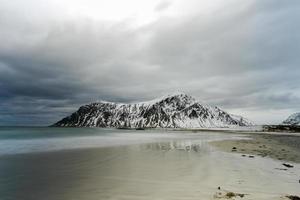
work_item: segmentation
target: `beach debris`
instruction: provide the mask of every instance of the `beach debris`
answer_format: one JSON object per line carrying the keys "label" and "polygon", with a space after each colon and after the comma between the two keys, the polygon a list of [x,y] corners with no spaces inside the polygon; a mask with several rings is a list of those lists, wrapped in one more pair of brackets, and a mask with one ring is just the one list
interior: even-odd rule
{"label": "beach debris", "polygon": [[231,192],[232,191],[221,190],[221,187],[218,187],[219,192],[218,190],[214,196],[214,199],[230,199],[243,198],[246,194]]}
{"label": "beach debris", "polygon": [[233,151],[234,150],[238,149],[236,147],[232,147]]}
{"label": "beach debris", "polygon": [[286,171],[288,169],[284,168],[274,168],[277,170],[281,170]]}
{"label": "beach debris", "polygon": [[240,156],[244,157],[247,155],[244,154]]}
{"label": "beach debris", "polygon": [[251,155],[247,156],[250,158],[254,158],[255,157]]}
{"label": "beach debris", "polygon": [[293,168],[294,166],[290,164],[286,163],[283,163],[282,165],[288,168]]}
{"label": "beach debris", "polygon": [[227,192],[229,193],[226,193],[226,197],[230,198],[239,196],[240,197],[242,198],[246,195],[243,194],[231,192]]}
{"label": "beach debris", "polygon": [[300,200],[300,197],[299,196],[291,195],[287,195],[286,197],[291,200]]}

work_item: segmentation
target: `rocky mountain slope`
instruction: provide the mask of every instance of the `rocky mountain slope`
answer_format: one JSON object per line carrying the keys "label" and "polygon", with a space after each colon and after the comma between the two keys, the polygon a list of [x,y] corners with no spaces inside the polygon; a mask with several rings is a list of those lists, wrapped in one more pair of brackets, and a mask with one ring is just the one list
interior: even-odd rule
{"label": "rocky mountain slope", "polygon": [[290,115],[286,120],[281,123],[284,125],[300,125],[300,113],[295,113],[291,115]]}
{"label": "rocky mountain slope", "polygon": [[108,102],[103,101],[82,106],[75,112],[69,116],[57,122],[52,126],[69,127],[105,127],[128,128],[152,128],[156,127],[167,128],[196,128],[223,127],[246,126],[254,125],[250,121],[242,117],[230,114],[217,107],[213,107],[200,102],[188,95],[179,93],[179,94],[170,95],[154,100],[147,102],[136,103],[128,104]]}

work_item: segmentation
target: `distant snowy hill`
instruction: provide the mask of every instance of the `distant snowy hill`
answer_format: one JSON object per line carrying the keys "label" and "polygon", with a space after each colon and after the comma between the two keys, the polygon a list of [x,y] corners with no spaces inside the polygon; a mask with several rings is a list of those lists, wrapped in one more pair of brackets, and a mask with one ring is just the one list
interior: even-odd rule
{"label": "distant snowy hill", "polygon": [[165,96],[151,101],[145,102],[128,104],[108,102],[103,101],[82,106],[75,112],[71,115],[57,122],[52,126],[70,127],[105,127],[128,128],[153,128],[157,127],[166,128],[201,128],[224,127],[247,126],[253,125],[253,123],[246,119],[240,116],[232,115],[224,111],[217,107],[214,107],[201,103],[192,97],[181,93]]}
{"label": "distant snowy hill", "polygon": [[291,115],[286,119],[286,120],[282,122],[282,124],[287,125],[300,125],[300,113],[295,113]]}

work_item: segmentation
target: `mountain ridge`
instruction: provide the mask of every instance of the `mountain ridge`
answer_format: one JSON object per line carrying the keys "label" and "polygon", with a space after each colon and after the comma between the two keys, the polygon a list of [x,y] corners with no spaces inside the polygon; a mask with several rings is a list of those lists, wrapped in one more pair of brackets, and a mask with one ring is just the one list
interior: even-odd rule
{"label": "mountain ridge", "polygon": [[103,101],[88,104],[80,107],[77,111],[54,124],[52,126],[67,127],[99,127],[122,128],[204,128],[220,127],[243,126],[250,126],[254,124],[248,120],[248,119],[228,113],[215,106],[211,106],[198,101],[194,97],[181,93],[177,93],[168,95],[149,101],[134,103],[119,103]]}

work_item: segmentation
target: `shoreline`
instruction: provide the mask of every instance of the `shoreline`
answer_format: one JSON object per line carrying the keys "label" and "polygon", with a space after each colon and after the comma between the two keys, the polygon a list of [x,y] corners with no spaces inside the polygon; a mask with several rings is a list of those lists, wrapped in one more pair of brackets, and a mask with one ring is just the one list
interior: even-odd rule
{"label": "shoreline", "polygon": [[271,134],[288,135],[288,134],[300,136],[300,126],[284,125],[260,125],[250,126],[228,127],[220,127],[198,128],[173,128],[151,127],[107,127],[85,126],[55,126],[52,125],[48,126],[0,126],[0,128],[66,128],[83,129],[81,128],[102,129],[114,130],[135,131],[167,131],[190,132],[224,132],[228,133],[251,134]]}

